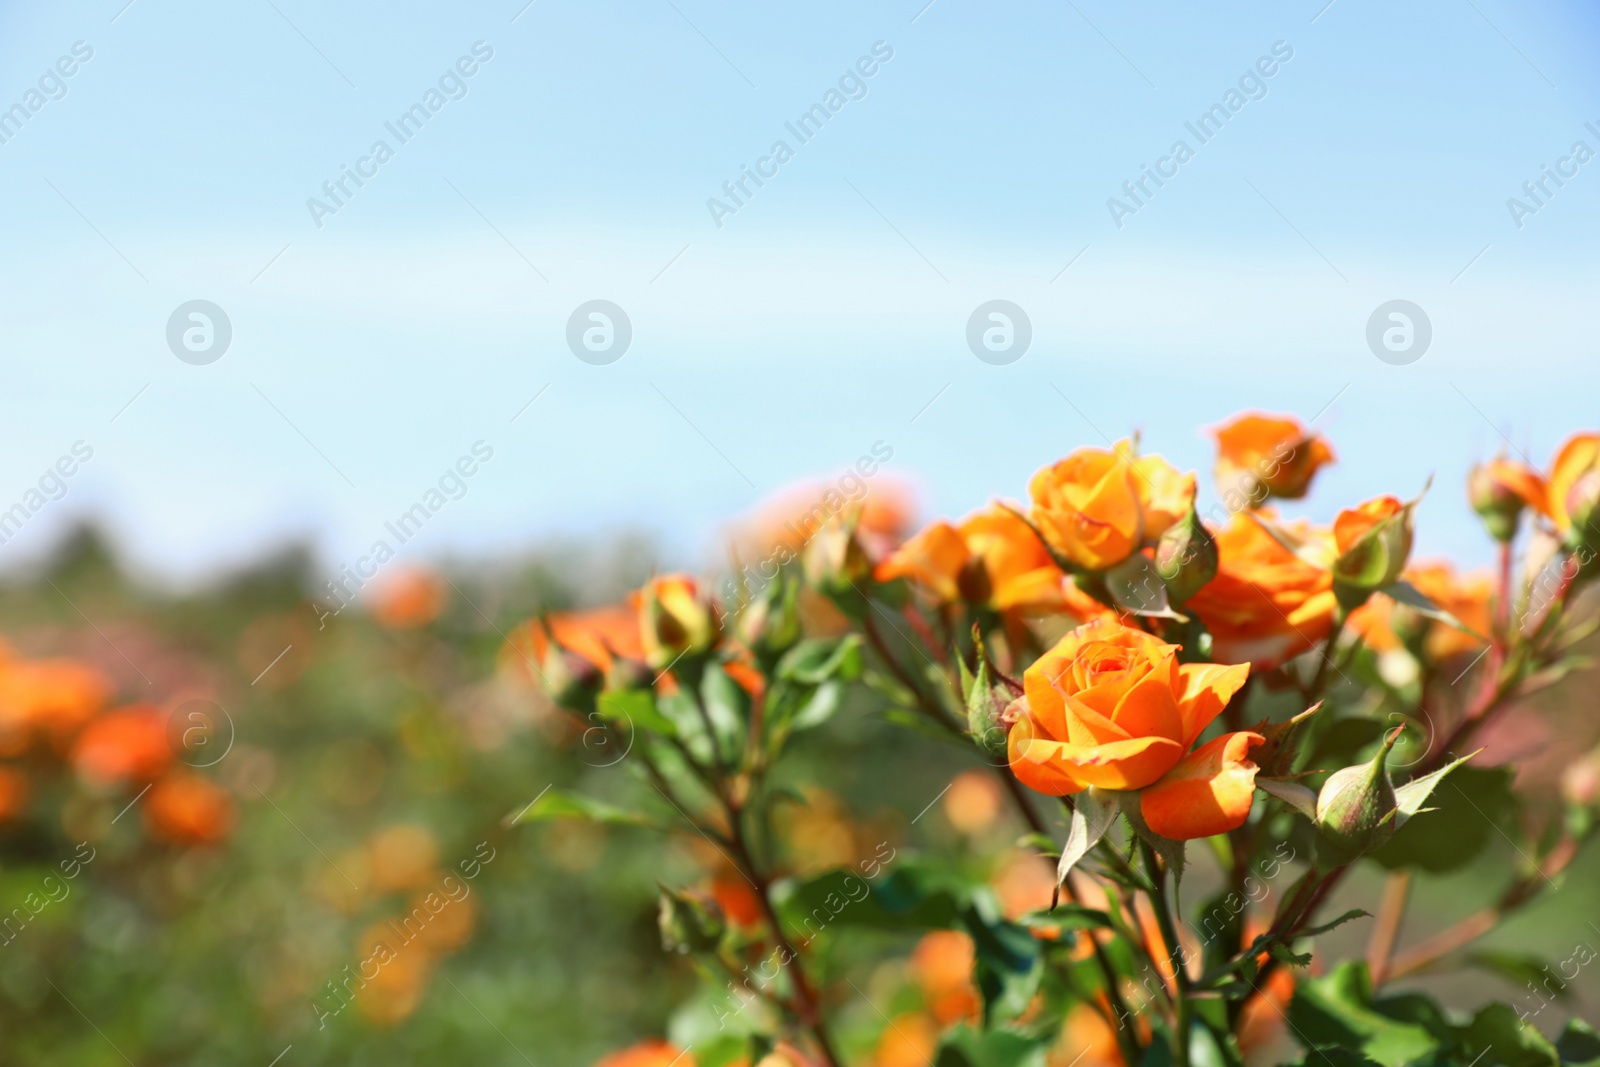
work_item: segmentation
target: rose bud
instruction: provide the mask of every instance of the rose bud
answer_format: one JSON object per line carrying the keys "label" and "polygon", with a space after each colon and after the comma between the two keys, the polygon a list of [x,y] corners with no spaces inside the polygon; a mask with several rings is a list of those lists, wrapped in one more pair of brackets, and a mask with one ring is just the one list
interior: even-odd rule
{"label": "rose bud", "polygon": [[1525,465],[1502,457],[1483,464],[1475,465],[1468,476],[1468,500],[1493,538],[1502,542],[1510,541],[1515,535],[1520,515],[1526,506],[1542,508],[1546,490],[1543,477]]}
{"label": "rose bud", "polygon": [[664,575],[651,580],[641,591],[640,615],[642,644],[646,664],[657,671],[665,670],[682,659],[694,660],[709,654],[721,636],[718,610],[708,597],[702,595],[693,579],[683,575]]}
{"label": "rose bud", "polygon": [[621,691],[650,689],[661,673],[653,670],[641,660],[616,656],[605,673],[605,688],[609,691]]}
{"label": "rose bud", "polygon": [[1214,539],[1192,508],[1188,516],[1171,526],[1161,537],[1156,547],[1154,560],[1157,571],[1167,589],[1170,603],[1180,606],[1217,576],[1219,553]]}
{"label": "rose bud", "polygon": [[968,731],[976,746],[987,756],[1003,758],[1007,755],[1007,735],[1011,722],[1024,711],[1022,707],[1012,710],[1012,702],[1021,700],[1014,689],[995,681],[990,672],[986,658],[980,649],[977,672],[972,678],[966,701]]}
{"label": "rose bud", "polygon": [[725,916],[720,905],[710,893],[693,890],[678,892],[662,886],[659,903],[658,922],[664,950],[670,953],[681,954],[715,951],[727,927]]}
{"label": "rose bud", "polygon": [[792,577],[785,576],[782,580],[771,582],[753,597],[740,613],[734,629],[738,640],[745,644],[760,660],[773,661],[799,641],[802,632],[798,607],[799,583]]}
{"label": "rose bud", "polygon": [[1398,580],[1409,558],[1414,533],[1413,514],[1417,500],[1404,504],[1395,497],[1386,495],[1340,512],[1334,523],[1333,530],[1337,557],[1333,566],[1335,594],[1344,610],[1349,611],[1365,602],[1372,592]]}
{"label": "rose bud", "polygon": [[803,567],[808,581],[820,591],[834,598],[845,597],[853,601],[861,595],[860,585],[871,578],[873,563],[856,535],[853,518],[841,517],[828,522],[815,534],[804,550]]}
{"label": "rose bud", "polygon": [[1343,866],[1387,843],[1397,828],[1398,800],[1386,766],[1387,757],[1402,731],[1397,727],[1385,740],[1379,751],[1370,762],[1345,768],[1333,773],[1323,785],[1316,802],[1316,820],[1319,831],[1317,850],[1319,861],[1332,866]]}
{"label": "rose bud", "polygon": [[1568,545],[1575,549],[1593,549],[1600,541],[1600,470],[1590,470],[1575,481],[1566,495],[1564,503],[1571,525],[1567,533]]}

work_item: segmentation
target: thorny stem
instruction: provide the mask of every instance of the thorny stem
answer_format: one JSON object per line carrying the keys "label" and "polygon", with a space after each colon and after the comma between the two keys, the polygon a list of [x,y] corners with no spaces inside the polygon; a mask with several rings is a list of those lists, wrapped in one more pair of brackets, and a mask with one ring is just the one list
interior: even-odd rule
{"label": "thorny stem", "polygon": [[1413,876],[1411,871],[1402,869],[1391,872],[1386,881],[1367,951],[1368,968],[1374,987],[1380,986],[1387,980],[1391,959],[1403,921]]}
{"label": "thorny stem", "polygon": [[1171,1037],[1174,1067],[1188,1067],[1190,1030],[1192,1025],[1192,1007],[1189,976],[1183,960],[1183,951],[1177,933],[1165,884],[1166,873],[1161,867],[1153,848],[1141,839],[1139,846],[1152,886],[1150,896],[1167,957],[1167,963],[1172,973],[1174,988],[1175,1015]]}

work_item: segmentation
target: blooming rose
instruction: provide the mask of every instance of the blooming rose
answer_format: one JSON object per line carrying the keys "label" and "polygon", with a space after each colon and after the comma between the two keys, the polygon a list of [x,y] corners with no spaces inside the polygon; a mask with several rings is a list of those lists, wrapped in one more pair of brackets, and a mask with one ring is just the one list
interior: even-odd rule
{"label": "blooming rose", "polygon": [[1217,482],[1226,498],[1235,491],[1242,494],[1250,507],[1260,503],[1263,495],[1297,500],[1306,494],[1313,476],[1320,467],[1335,461],[1333,451],[1325,439],[1313,433],[1292,418],[1252,413],[1239,416],[1212,431],[1219,449],[1215,471]]}
{"label": "blooming rose", "polygon": [[1031,518],[1052,548],[1076,565],[1091,571],[1110,569],[1144,547],[1153,544],[1169,527],[1192,511],[1195,489],[1195,474],[1181,474],[1159,456],[1136,457],[1130,442],[1123,441],[1110,451],[1085,447],[1035,474],[1030,483]]}
{"label": "blooming rose", "polygon": [[1249,665],[1178,664],[1178,646],[1111,620],[1098,620],[1074,630],[1024,672],[1025,697],[1014,706],[1018,714],[1007,739],[1012,772],[1027,786],[1048,795],[1070,795],[1091,786],[1112,790],[1142,790],[1140,811],[1155,833],[1179,839],[1207,836],[1239,826],[1250,811],[1256,767],[1246,759],[1249,748],[1264,741],[1260,734],[1242,732],[1225,735],[1190,753],[1191,746],[1245,682]]}
{"label": "blooming rose", "polygon": [[[1328,635],[1337,606],[1330,572],[1307,563],[1282,545],[1248,516],[1238,515],[1215,536],[1219,554],[1219,574],[1184,605],[1200,617],[1213,637],[1212,658],[1223,663],[1248,663],[1262,670],[1271,669],[1314,647]],[[1314,536],[1308,528],[1300,526],[1290,528],[1306,536]]]}
{"label": "blooming rose", "polygon": [[639,591],[639,626],[645,661],[652,669],[665,670],[682,657],[708,653],[715,647],[721,635],[720,617],[716,606],[702,593],[693,579],[680,573],[655,577]]}
{"label": "blooming rose", "polygon": [[881,583],[904,577],[915,581],[946,602],[962,601],[1000,611],[1012,610],[1053,611],[1064,608],[1063,574],[1032,530],[1016,514],[997,504],[964,519],[958,527],[940,519],[922,530],[875,567],[874,578]]}

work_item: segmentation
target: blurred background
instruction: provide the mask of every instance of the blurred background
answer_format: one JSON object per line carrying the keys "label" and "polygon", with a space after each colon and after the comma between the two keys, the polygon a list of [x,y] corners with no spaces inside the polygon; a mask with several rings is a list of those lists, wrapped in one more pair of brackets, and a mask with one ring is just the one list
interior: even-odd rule
{"label": "blurred background", "polygon": [[[0,258],[0,619],[6,700],[46,723],[129,709],[100,741],[36,769],[0,875],[1,903],[50,900],[0,944],[0,1062],[580,1062],[650,1032],[693,983],[655,948],[654,883],[698,868],[690,848],[664,873],[636,830],[501,830],[500,821],[553,781],[605,795],[605,762],[503,662],[505,634],[537,611],[612,601],[655,570],[720,566],[729,524],[797,481],[835,479],[862,455],[883,461],[871,488],[924,517],[961,514],[995,496],[1022,497],[1030,473],[1073,448],[1132,434],[1186,470],[1210,467],[1206,427],[1245,407],[1296,414],[1332,439],[1340,458],[1299,512],[1321,521],[1356,499],[1437,484],[1420,509],[1418,553],[1482,566],[1491,552],[1460,490],[1468,464],[1503,450],[1541,466],[1567,432],[1594,424],[1600,101],[1592,4],[1451,0],[1387,7],[1366,0],[1229,6],[928,2],[763,6],[673,0],[421,3],[0,2],[0,194],[12,205]],[[1032,893],[979,789],[910,821],[962,768],[962,756],[865,718],[804,753],[848,777],[796,834],[826,862],[889,839],[962,849]],[[449,875],[470,889],[419,964],[392,971],[394,988],[324,1019],[312,1004],[373,935]],[[1494,937],[1559,958],[1600,939],[1591,901],[1569,891],[1529,911]],[[191,728],[213,747],[164,769],[163,805],[133,796],[140,739]],[[1440,926],[1469,908],[1459,888],[1505,864],[1491,842],[1478,866],[1423,887]],[[1515,980],[1477,977],[1441,987],[1456,1004],[1529,995]],[[1541,746],[1573,754],[1594,741],[1590,698]],[[1005,351],[978,344],[992,300],[1008,302]],[[1382,344],[1392,301],[1406,301],[1403,345]],[[96,857],[62,881],[82,841]]]}

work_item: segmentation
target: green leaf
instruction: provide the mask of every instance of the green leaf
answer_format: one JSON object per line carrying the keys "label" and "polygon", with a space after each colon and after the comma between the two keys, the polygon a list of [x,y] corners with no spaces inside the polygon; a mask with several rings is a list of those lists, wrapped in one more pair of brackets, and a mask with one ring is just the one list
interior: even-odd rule
{"label": "green leaf", "polygon": [[1360,909],[1351,909],[1330,922],[1301,930],[1297,936],[1304,937],[1313,937],[1332,930],[1348,922],[1358,918],[1370,917],[1370,913]]}
{"label": "green leaf", "polygon": [[1443,873],[1461,868],[1477,857],[1492,839],[1498,839],[1501,829],[1514,835],[1521,833],[1512,821],[1517,804],[1510,788],[1512,773],[1508,768],[1479,768],[1466,765],[1454,771],[1444,789],[1434,794],[1435,814],[1408,820],[1383,847],[1370,854],[1370,858],[1389,870],[1410,867],[1433,873]]}
{"label": "green leaf", "polygon": [[785,919],[814,936],[822,927],[836,922],[842,926],[868,927],[886,931],[921,931],[957,927],[970,900],[968,888],[954,874],[904,858],[898,861],[893,870],[870,883],[861,873],[836,869],[795,885],[780,901]]}
{"label": "green leaf", "polygon": [[795,713],[790,721],[790,727],[794,732],[814,728],[823,724],[832,718],[842,705],[845,692],[845,685],[837,680],[827,682],[817,687]]}
{"label": "green leaf", "polygon": [[1104,572],[1102,576],[1105,588],[1115,606],[1128,613],[1148,617],[1157,617],[1187,623],[1188,617],[1175,612],[1170,605],[1167,587],[1154,563],[1142,554],[1136,553]]}
{"label": "green leaf", "polygon": [[1468,761],[1478,753],[1473,753],[1457,759],[1442,768],[1409,782],[1395,790],[1396,799],[1402,826],[1406,818],[1419,813],[1432,791],[1445,776]]}
{"label": "green leaf", "polygon": [[1524,1022],[1513,1008],[1503,1003],[1494,1003],[1480,1010],[1460,1034],[1467,1055],[1476,1055],[1485,1050],[1490,1050],[1489,1060],[1505,1067],[1559,1067],[1560,1058],[1556,1048],[1533,1026]]}
{"label": "green leaf", "polygon": [[[1323,978],[1300,978],[1289,1012],[1289,1023],[1300,1039],[1315,1048],[1332,1045],[1358,1051],[1382,1067],[1399,1067],[1428,1054],[1438,1044],[1436,1036],[1423,1026],[1391,1019],[1374,1008],[1371,983],[1364,963],[1346,962]],[[1317,1057],[1307,1057],[1313,1064]]]}
{"label": "green leaf", "polygon": [[1580,1019],[1571,1019],[1556,1044],[1561,1063],[1566,1067],[1593,1067],[1600,1064],[1600,1036],[1591,1025]]}
{"label": "green leaf", "polygon": [[1377,590],[1399,603],[1411,608],[1423,616],[1449,625],[1487,644],[1490,639],[1469,627],[1451,613],[1439,607],[1428,597],[1405,579],[1400,579]]}
{"label": "green leaf", "polygon": [[630,724],[635,728],[670,737],[677,735],[674,723],[659,710],[654,693],[650,690],[619,690],[600,692],[597,701],[597,712],[600,717],[608,721]]}
{"label": "green leaf", "polygon": [[1308,787],[1298,782],[1288,780],[1257,777],[1255,781],[1256,787],[1271,796],[1282,801],[1308,818],[1316,820],[1316,793]]}
{"label": "green leaf", "polygon": [[778,665],[778,678],[810,685],[820,685],[836,677],[851,681],[861,675],[861,637],[853,633],[838,639],[811,638],[801,642],[783,656]]}
{"label": "green leaf", "polygon": [[1057,891],[1075,865],[1102,839],[1115,820],[1118,810],[1116,804],[1103,802],[1092,786],[1073,797],[1073,810],[1067,838],[1059,859],[1056,877]]}
{"label": "green leaf", "polygon": [[987,897],[980,897],[963,912],[962,919],[975,947],[974,981],[982,997],[985,1024],[1014,1019],[1026,1010],[1038,989],[1043,972],[1040,944],[1026,926],[1004,919],[992,908],[985,906]]}
{"label": "green leaf", "polygon": [[507,818],[506,826],[514,826],[530,822],[558,819],[578,819],[607,824],[636,826],[665,830],[669,827],[650,816],[594,799],[553,789],[547,789],[529,805]]}
{"label": "green leaf", "polygon": [[1028,1036],[1008,1029],[980,1033],[963,1024],[946,1034],[933,1062],[933,1067],[1043,1067],[1051,1036]]}

